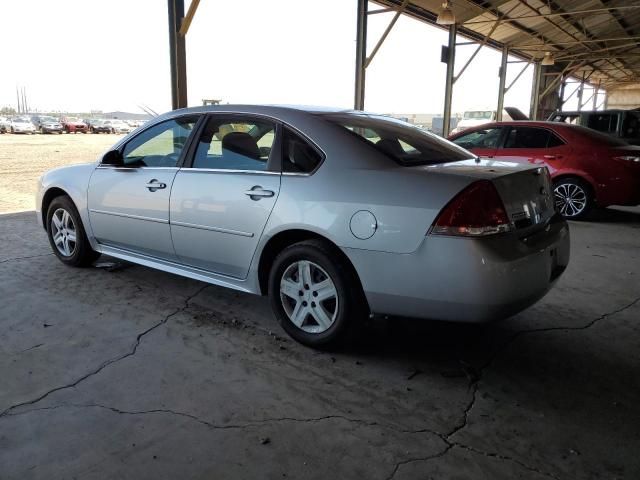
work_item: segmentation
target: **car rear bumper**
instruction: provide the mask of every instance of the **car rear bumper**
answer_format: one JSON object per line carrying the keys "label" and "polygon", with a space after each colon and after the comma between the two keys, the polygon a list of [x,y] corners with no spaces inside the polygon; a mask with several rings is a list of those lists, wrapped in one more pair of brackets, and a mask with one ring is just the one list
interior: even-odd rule
{"label": "car rear bumper", "polygon": [[514,315],[534,303],[546,294],[568,265],[570,253],[570,237],[567,223],[556,215],[545,229],[522,239],[512,233],[477,239],[428,235],[417,251],[411,254],[396,254],[355,249],[344,249],[359,274],[372,313],[463,322],[484,322]]}

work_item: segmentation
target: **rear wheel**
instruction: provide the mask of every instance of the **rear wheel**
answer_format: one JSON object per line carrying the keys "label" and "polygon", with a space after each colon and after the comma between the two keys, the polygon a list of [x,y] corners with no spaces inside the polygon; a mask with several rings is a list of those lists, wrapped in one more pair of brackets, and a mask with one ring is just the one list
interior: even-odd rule
{"label": "rear wheel", "polygon": [[69,197],[65,196],[59,196],[52,201],[47,212],[47,234],[54,253],[65,264],[78,267],[87,266],[93,263],[100,255],[92,249],[85,232],[78,211]]}
{"label": "rear wheel", "polygon": [[567,219],[578,219],[582,218],[590,211],[593,206],[593,196],[590,189],[585,182],[576,178],[562,178],[554,182],[554,193],[556,209]]}
{"label": "rear wheel", "polygon": [[363,298],[358,281],[347,264],[334,252],[332,247],[323,241],[310,240],[287,247],[276,257],[269,276],[269,295],[272,308],[278,320],[286,332],[299,343],[314,347],[330,347],[344,339],[349,328],[356,324],[363,316],[365,311]]}

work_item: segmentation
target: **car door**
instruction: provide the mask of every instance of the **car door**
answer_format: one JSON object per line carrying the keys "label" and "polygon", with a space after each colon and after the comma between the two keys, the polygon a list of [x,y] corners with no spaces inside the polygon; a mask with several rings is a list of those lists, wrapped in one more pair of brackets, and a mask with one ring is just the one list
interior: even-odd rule
{"label": "car door", "polygon": [[189,161],[179,170],[174,181],[170,204],[171,232],[176,253],[182,263],[209,271],[237,278],[245,278],[259,240],[279,194],[281,179],[276,122],[267,119],[244,116],[213,114],[208,118],[191,150]]}
{"label": "car door", "polygon": [[495,154],[497,159],[502,160],[548,167],[551,173],[560,168],[560,164],[571,154],[571,147],[561,138],[551,130],[546,128],[516,125],[508,128],[503,141]]}
{"label": "car door", "polygon": [[482,158],[486,158],[490,159],[494,158],[499,140],[503,131],[503,127],[488,127],[486,128],[479,128],[464,134],[452,140],[456,144],[472,152]]}
{"label": "car door", "polygon": [[191,115],[169,120],[156,124],[138,134],[120,148],[121,160],[115,164],[100,164],[91,176],[88,192],[88,202],[90,221],[94,235],[99,243],[110,246],[167,260],[176,260],[169,225],[169,201],[171,189],[185,147],[199,117]]}

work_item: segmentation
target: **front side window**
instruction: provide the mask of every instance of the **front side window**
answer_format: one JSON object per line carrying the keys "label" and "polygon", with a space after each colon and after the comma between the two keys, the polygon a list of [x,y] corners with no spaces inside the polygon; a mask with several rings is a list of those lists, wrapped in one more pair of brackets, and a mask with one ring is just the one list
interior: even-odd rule
{"label": "front side window", "polygon": [[389,157],[402,166],[412,166],[438,164],[473,158],[467,151],[454,144],[399,120],[388,117],[374,115],[352,114],[320,114],[329,121],[341,126]]}
{"label": "front side window", "polygon": [[506,139],[505,138],[504,148],[511,148],[515,149],[524,148],[548,148],[560,145],[564,143],[548,129],[527,127],[512,127],[509,132]]}
{"label": "front side window", "polygon": [[496,148],[502,129],[498,128],[487,128],[468,133],[457,138],[451,141],[465,149],[482,148]]}
{"label": "front side window", "polygon": [[268,121],[249,119],[235,119],[216,117],[210,117],[199,139],[192,167],[197,168],[232,170],[265,171],[268,167],[268,163],[275,137],[275,124]]}
{"label": "front side window", "polygon": [[123,151],[123,162],[126,167],[176,167],[180,156],[197,121],[197,115],[169,120],[158,124],[142,132],[126,144]]}
{"label": "front side window", "polygon": [[310,173],[315,170],[322,160],[322,157],[318,151],[299,135],[285,127],[283,139],[282,171],[292,173]]}

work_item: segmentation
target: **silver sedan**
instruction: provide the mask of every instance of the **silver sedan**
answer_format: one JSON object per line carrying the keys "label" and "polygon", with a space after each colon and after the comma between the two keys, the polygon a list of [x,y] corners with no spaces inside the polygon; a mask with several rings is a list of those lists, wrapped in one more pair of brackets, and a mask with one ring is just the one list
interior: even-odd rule
{"label": "silver sedan", "polygon": [[276,318],[293,338],[308,345],[321,346],[339,341],[367,315],[379,314],[467,322],[481,322],[510,316],[533,304],[549,290],[570,261],[568,224],[555,212],[547,169],[481,159],[445,140],[394,119],[360,112],[268,106],[219,106],[179,110],[162,115],[118,142],[112,149],[92,163],[55,169],[41,177],[37,198],[37,217],[47,232],[54,253],[65,265],[87,266],[102,254],[233,289],[269,296]]}

